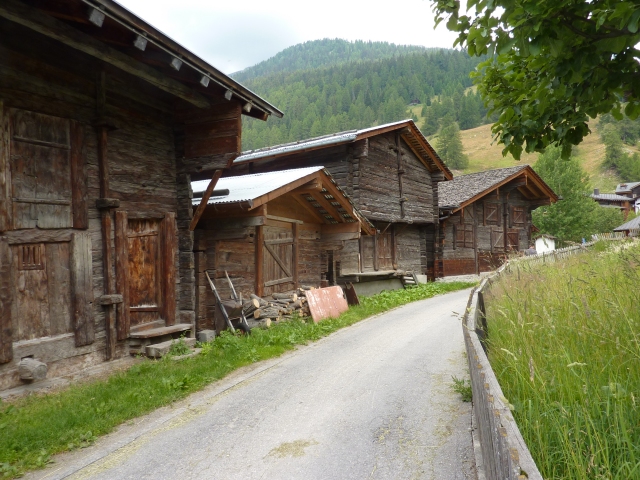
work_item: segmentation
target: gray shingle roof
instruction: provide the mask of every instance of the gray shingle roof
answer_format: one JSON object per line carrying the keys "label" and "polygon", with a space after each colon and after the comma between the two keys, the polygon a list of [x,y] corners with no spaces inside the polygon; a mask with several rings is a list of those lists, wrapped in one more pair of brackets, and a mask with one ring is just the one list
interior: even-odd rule
{"label": "gray shingle roof", "polygon": [[640,229],[640,216],[638,216],[630,221],[625,223],[614,229],[614,231],[620,231],[631,230]]}
{"label": "gray shingle roof", "polygon": [[616,193],[629,192],[633,189],[640,185],[640,182],[628,182],[626,183],[618,184],[616,188],[615,194]]}
{"label": "gray shingle roof", "polygon": [[599,193],[601,194],[591,194],[590,196],[595,200],[619,201],[621,202],[626,201],[630,201],[632,200],[628,197],[623,196],[615,194]]}
{"label": "gray shingle roof", "polygon": [[529,165],[524,164],[518,166],[484,171],[455,177],[453,180],[440,182],[438,184],[439,207],[458,207],[464,202],[500,183],[515,174],[527,168]]}

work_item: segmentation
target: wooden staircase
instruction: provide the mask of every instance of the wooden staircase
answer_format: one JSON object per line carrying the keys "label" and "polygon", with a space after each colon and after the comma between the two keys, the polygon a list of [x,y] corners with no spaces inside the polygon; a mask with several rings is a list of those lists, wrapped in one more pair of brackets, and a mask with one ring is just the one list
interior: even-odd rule
{"label": "wooden staircase", "polygon": [[404,288],[407,288],[407,286],[417,286],[419,283],[415,272],[410,271],[412,272],[404,272],[404,273],[400,278]]}

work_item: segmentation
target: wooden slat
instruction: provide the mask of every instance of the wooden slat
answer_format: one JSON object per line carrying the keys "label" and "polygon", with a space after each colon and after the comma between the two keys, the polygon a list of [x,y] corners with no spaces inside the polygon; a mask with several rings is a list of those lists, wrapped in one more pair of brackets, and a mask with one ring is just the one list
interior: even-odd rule
{"label": "wooden slat", "polygon": [[[101,213],[102,239],[103,243],[103,264],[104,294],[114,294],[114,284],[112,270],[113,266],[113,253],[111,244],[112,224],[111,212],[104,209]],[[105,323],[106,345],[106,360],[110,360],[115,357],[116,340],[117,336],[116,331],[116,316],[114,308],[111,304],[105,307]]]}
{"label": "wooden slat", "polygon": [[13,357],[13,350],[12,345],[13,341],[12,326],[13,279],[14,275],[11,271],[11,249],[7,242],[0,238],[0,364],[10,362]]}
{"label": "wooden slat", "polygon": [[164,297],[162,302],[163,314],[167,326],[171,326],[175,324],[176,318],[176,265],[177,243],[176,216],[175,212],[168,212],[165,216],[162,226],[163,232],[163,265],[162,269],[163,273],[163,293]]}
{"label": "wooden slat", "polygon": [[117,293],[121,294],[124,301],[117,306],[117,340],[123,340],[128,337],[130,328],[129,301],[129,278],[128,255],[128,243],[127,239],[128,221],[127,212],[119,210],[115,212],[115,246],[116,268],[116,287]]}
{"label": "wooden slat", "polygon": [[345,223],[345,220],[335,207],[327,200],[321,192],[312,192],[311,195],[335,220],[341,223]]}
{"label": "wooden slat", "polygon": [[0,232],[4,232],[10,229],[11,223],[11,190],[9,153],[10,138],[8,113],[2,101],[0,101]]}
{"label": "wooden slat", "polygon": [[319,211],[310,204],[306,199],[304,195],[292,194],[292,197],[304,208],[316,219],[321,223],[326,223],[327,219],[321,216]]}
{"label": "wooden slat", "polygon": [[223,172],[223,170],[216,170],[214,173],[212,178],[204,193],[200,203],[197,208],[190,223],[189,230],[191,231],[195,230],[199,220],[206,208],[210,197],[214,190],[217,183]]}
{"label": "wooden slat", "polygon": [[88,232],[78,232],[73,235],[71,243],[70,266],[72,293],[73,322],[75,334],[75,342],[77,347],[93,343],[95,339],[93,308],[92,263],[91,238]]}
{"label": "wooden slat", "polygon": [[70,127],[70,140],[71,148],[70,152],[71,170],[72,204],[73,228],[80,229],[88,229],[87,181],[86,160],[84,149],[84,130],[81,124],[77,122],[71,122]]}
{"label": "wooden slat", "polygon": [[298,279],[299,271],[298,273],[299,257],[299,228],[297,222],[292,225],[293,236],[292,257],[293,278],[294,288],[298,288]]}
{"label": "wooden slat", "polygon": [[295,243],[293,238],[280,238],[276,239],[268,239],[264,240],[264,244],[267,245],[276,245],[287,244],[291,245]]}
{"label": "wooden slat", "polygon": [[264,287],[268,287],[277,285],[285,283],[292,283],[294,280],[292,276],[288,277],[287,277],[270,281],[264,283]]}
{"label": "wooden slat", "polygon": [[203,96],[178,81],[171,78],[92,37],[81,32],[65,23],[14,0],[3,0],[0,4],[0,16],[33,30],[91,56],[99,59],[147,82],[162,90],[201,108],[206,108],[210,106],[210,102]]}
{"label": "wooden slat", "polygon": [[[264,246],[268,252],[269,252],[276,262],[287,276],[288,277],[293,277],[293,274],[291,272],[277,254],[272,247],[265,242]],[[265,285],[266,287],[266,282]]]}
{"label": "wooden slat", "polygon": [[262,297],[264,294],[264,285],[263,280],[264,270],[263,266],[264,258],[263,246],[264,240],[264,227],[261,225],[255,227],[255,276],[255,287],[256,295]]}
{"label": "wooden slat", "polygon": [[270,220],[274,220],[283,222],[288,223],[297,224],[301,224],[305,223],[301,220],[284,217],[272,215],[266,215],[266,218]]}

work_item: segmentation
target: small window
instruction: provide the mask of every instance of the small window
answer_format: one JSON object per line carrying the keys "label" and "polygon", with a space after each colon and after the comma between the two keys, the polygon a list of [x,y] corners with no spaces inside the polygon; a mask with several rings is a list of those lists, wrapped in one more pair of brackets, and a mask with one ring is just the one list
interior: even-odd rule
{"label": "small window", "polygon": [[44,244],[26,244],[18,247],[18,270],[44,270]]}

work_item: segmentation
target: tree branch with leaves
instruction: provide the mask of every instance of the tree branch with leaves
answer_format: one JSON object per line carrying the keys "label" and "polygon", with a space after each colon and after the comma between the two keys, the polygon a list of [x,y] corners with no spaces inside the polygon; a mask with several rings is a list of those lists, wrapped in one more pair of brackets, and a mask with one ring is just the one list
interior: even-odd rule
{"label": "tree branch with leaves", "polygon": [[625,114],[634,120],[640,113],[640,51],[637,47],[640,41],[640,1],[606,0],[579,1],[575,0],[468,0],[466,13],[461,12],[460,2],[453,0],[435,0],[436,25],[445,20],[448,29],[459,33],[455,44],[464,47],[471,56],[490,55],[489,59],[480,64],[473,78],[492,113],[499,113],[499,118],[492,128],[495,138],[504,145],[503,155],[510,153],[518,160],[522,152],[544,151],[548,145],[561,146],[563,158],[568,158],[573,145],[578,145],[589,132],[588,119],[609,112],[619,120]]}

